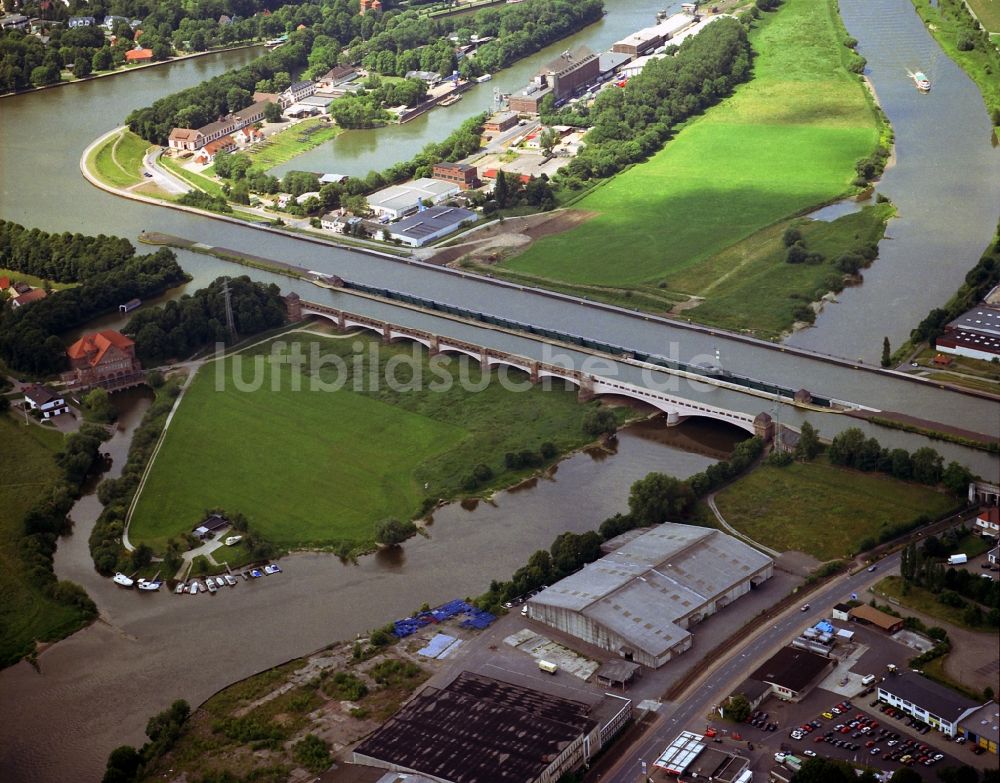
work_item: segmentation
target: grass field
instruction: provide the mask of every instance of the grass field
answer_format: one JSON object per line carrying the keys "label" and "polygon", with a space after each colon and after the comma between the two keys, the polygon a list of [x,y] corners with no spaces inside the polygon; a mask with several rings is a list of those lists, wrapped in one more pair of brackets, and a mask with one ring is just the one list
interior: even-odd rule
{"label": "grass field", "polygon": [[885,476],[844,469],[818,461],[810,463],[796,463],[784,468],[763,465],[719,493],[715,502],[724,518],[733,526],[753,539],[781,551],[796,550],[808,553],[823,561],[848,556],[858,551],[859,542],[868,537],[877,537],[882,528],[910,520],[922,514],[935,515],[945,512],[956,504],[952,498],[924,486],[900,481]]}
{"label": "grass field", "polygon": [[904,580],[899,576],[888,576],[877,583],[873,588],[876,593],[885,597],[893,599],[903,606],[928,615],[935,618],[972,631],[984,631],[989,629],[989,625],[985,623],[976,626],[968,624],[964,617],[964,610],[953,608],[939,602],[933,592],[915,585],[909,585],[904,593]]}
{"label": "grass field", "polygon": [[55,640],[80,627],[80,616],[74,609],[54,602],[36,589],[18,552],[23,533],[24,515],[60,477],[53,457],[63,441],[60,433],[34,426],[26,426],[8,414],[0,414],[0,476],[4,477],[0,485],[0,666],[7,665],[33,650],[35,640]]}
{"label": "grass field", "polygon": [[94,150],[88,158],[88,164],[91,170],[103,180],[119,188],[127,188],[144,180],[140,172],[142,159],[149,144],[128,130],[120,134],[109,138],[105,143]]}
{"label": "grass field", "polygon": [[987,31],[993,33],[1000,33],[1000,0],[966,0],[976,15],[980,22]]}
{"label": "grass field", "polygon": [[336,137],[342,129],[331,123],[324,122],[318,118],[313,118],[294,125],[268,138],[259,148],[243,153],[251,160],[253,168],[257,170],[267,170],[290,160]]}
{"label": "grass field", "polygon": [[873,151],[880,131],[869,97],[856,77],[843,66],[850,53],[843,45],[844,32],[831,0],[788,0],[778,12],[767,14],[751,36],[756,54],[753,81],[739,87],[734,95],[687,125],[653,158],[626,171],[574,204],[576,208],[598,212],[597,216],[566,233],[544,238],[505,265],[511,269],[575,284],[643,286],[664,283],[671,290],[699,296],[716,276],[704,273],[705,261],[770,224],[850,191],[856,161]]}
{"label": "grass field", "polygon": [[[699,266],[701,293],[706,299],[704,303],[685,313],[697,321],[729,329],[751,331],[760,337],[778,337],[796,318],[794,311],[806,303],[820,299],[827,291],[834,290],[843,275],[831,265],[845,249],[868,244],[876,244],[882,239],[888,218],[895,214],[892,205],[885,203],[868,207],[830,222],[796,219],[775,224],[733,245]],[[798,227],[809,250],[823,255],[826,261],[819,264],[789,264],[784,261],[786,250],[781,240],[782,233],[791,223]]]}
{"label": "grass field", "polygon": [[[190,530],[208,508],[218,507],[247,514],[253,528],[281,546],[371,543],[373,522],[391,516],[408,519],[420,512],[424,499],[450,498],[462,492],[462,482],[478,462],[489,465],[496,477],[488,486],[509,481],[522,474],[505,471],[504,453],[538,448],[549,440],[561,451],[584,444],[581,421],[589,407],[577,403],[575,391],[544,391],[539,387],[513,394],[494,382],[476,394],[455,386],[447,391],[392,391],[384,384],[386,363],[411,353],[409,345],[380,346],[381,390],[354,391],[354,346],[378,345],[367,338],[336,339],[301,335],[303,350],[343,356],[350,371],[345,387],[337,392],[292,391],[290,368],[267,362],[261,391],[238,392],[231,381],[225,392],[215,392],[216,366],[203,368],[188,391],[166,435],[131,521],[130,538],[161,548],[169,537]],[[433,379],[423,353],[418,364],[427,380]],[[325,381],[337,376],[329,364],[318,375]],[[263,357],[269,349],[266,345],[245,355]],[[469,376],[479,379],[478,365],[472,361]],[[357,377],[365,378],[367,361]],[[408,377],[403,367],[397,377]]]}

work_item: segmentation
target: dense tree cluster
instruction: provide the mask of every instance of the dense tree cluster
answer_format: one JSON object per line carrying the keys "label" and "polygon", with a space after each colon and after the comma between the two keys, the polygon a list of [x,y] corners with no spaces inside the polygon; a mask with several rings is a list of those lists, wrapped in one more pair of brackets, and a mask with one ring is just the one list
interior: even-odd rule
{"label": "dense tree cluster", "polygon": [[36,229],[28,229],[16,223],[0,220],[0,267],[44,279],[62,283],[78,282],[95,274],[106,272],[125,263],[135,255],[135,248],[127,239],[102,235],[88,236],[77,233],[52,234]]}
{"label": "dense tree cluster", "polygon": [[[150,255],[136,256],[123,245],[128,241],[113,237],[95,238],[91,241],[66,241],[67,234],[55,235],[38,231],[29,233],[39,247],[33,257],[53,272],[69,276],[79,274],[83,280],[79,286],[51,293],[48,297],[21,308],[7,310],[0,318],[0,355],[12,369],[41,376],[57,373],[66,367],[65,347],[59,335],[105,313],[116,310],[120,304],[134,298],[149,299],[185,281],[187,277],[169,249],[163,248]],[[81,260],[56,255],[54,249],[62,248],[67,254],[72,247],[82,248],[86,253]],[[104,271],[87,271],[104,266]]]}
{"label": "dense tree cluster", "polygon": [[475,55],[475,63],[485,72],[500,69],[600,19],[603,13],[603,0],[534,0],[527,3],[514,5],[501,9],[484,9],[477,13],[474,26],[480,36],[492,36],[496,39],[479,47]]}
{"label": "dense tree cluster", "polygon": [[650,62],[639,75],[630,79],[625,88],[601,90],[589,112],[592,127],[584,150],[558,175],[559,181],[573,187],[589,179],[609,176],[631,163],[644,159],[661,148],[673,128],[679,123],[716,103],[750,75],[751,51],[744,27],[735,20],[721,19],[708,26],[698,35],[684,41],[674,55]]}
{"label": "dense tree cluster", "polygon": [[386,107],[407,106],[415,106],[425,100],[427,93],[427,84],[420,79],[407,79],[397,82],[384,82],[376,75],[372,75],[364,83],[364,88],[353,95],[346,96],[331,103],[329,109],[330,115],[339,126],[346,128],[367,128],[379,126],[390,120],[393,115],[386,111]]}
{"label": "dense tree cluster", "polygon": [[849,428],[833,438],[827,453],[831,463],[868,472],[879,471],[901,480],[910,480],[932,486],[941,483],[953,494],[963,496],[972,477],[968,469],[953,460],[945,468],[941,454],[929,447],[922,447],[911,453],[899,448],[891,450],[883,447],[875,438],[866,438],[860,428]]}
{"label": "dense tree cluster", "polygon": [[[137,356],[146,364],[154,364],[171,358],[188,356],[196,350],[214,342],[226,342],[231,336],[227,333],[223,286],[227,278],[219,278],[206,288],[167,303],[161,308],[138,310],[122,331],[135,339]],[[233,316],[237,332],[243,338],[284,324],[287,317],[278,287],[255,282],[245,276],[228,280]]]}

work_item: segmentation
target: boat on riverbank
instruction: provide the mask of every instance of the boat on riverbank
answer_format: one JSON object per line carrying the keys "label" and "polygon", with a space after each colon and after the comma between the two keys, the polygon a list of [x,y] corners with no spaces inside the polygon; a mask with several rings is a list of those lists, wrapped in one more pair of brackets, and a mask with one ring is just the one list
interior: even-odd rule
{"label": "boat on riverbank", "polygon": [[124,588],[131,588],[134,584],[134,580],[121,572],[117,572],[113,578],[113,582],[117,585]]}
{"label": "boat on riverbank", "polygon": [[462,94],[452,93],[442,100],[437,105],[445,107],[453,105],[461,100],[462,100]]}
{"label": "boat on riverbank", "polygon": [[922,71],[918,71],[910,74],[919,92],[929,92],[931,88],[931,82]]}

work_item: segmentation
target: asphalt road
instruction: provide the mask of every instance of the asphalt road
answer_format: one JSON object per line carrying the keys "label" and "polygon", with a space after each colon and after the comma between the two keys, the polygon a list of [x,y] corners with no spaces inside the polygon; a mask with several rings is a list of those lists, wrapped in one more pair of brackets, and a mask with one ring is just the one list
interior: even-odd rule
{"label": "asphalt road", "polygon": [[897,570],[901,558],[898,552],[879,561],[876,573],[863,570],[855,574],[840,577],[807,599],[812,608],[803,613],[798,604],[770,623],[770,627],[743,645],[735,647],[720,666],[713,670],[697,688],[693,696],[679,703],[663,706],[655,726],[632,746],[624,751],[619,762],[599,778],[604,783],[634,783],[641,778],[641,766],[643,762],[651,767],[658,755],[681,730],[700,730],[710,710],[729,694],[731,688],[744,678],[776,648],[797,635],[804,625],[812,624],[829,615],[829,608],[834,604],[849,597],[851,593],[861,594],[882,577]]}

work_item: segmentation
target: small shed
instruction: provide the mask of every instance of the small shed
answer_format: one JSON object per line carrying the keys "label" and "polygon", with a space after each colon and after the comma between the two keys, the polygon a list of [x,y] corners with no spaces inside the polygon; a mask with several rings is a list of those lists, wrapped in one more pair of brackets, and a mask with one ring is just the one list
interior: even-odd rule
{"label": "small shed", "polygon": [[201,539],[209,538],[231,524],[229,520],[219,514],[213,513],[204,521],[199,525],[194,528],[192,532]]}
{"label": "small shed", "polygon": [[611,659],[599,668],[596,673],[597,680],[604,687],[621,687],[623,691],[628,684],[633,680],[641,668],[639,664],[621,659]]}

